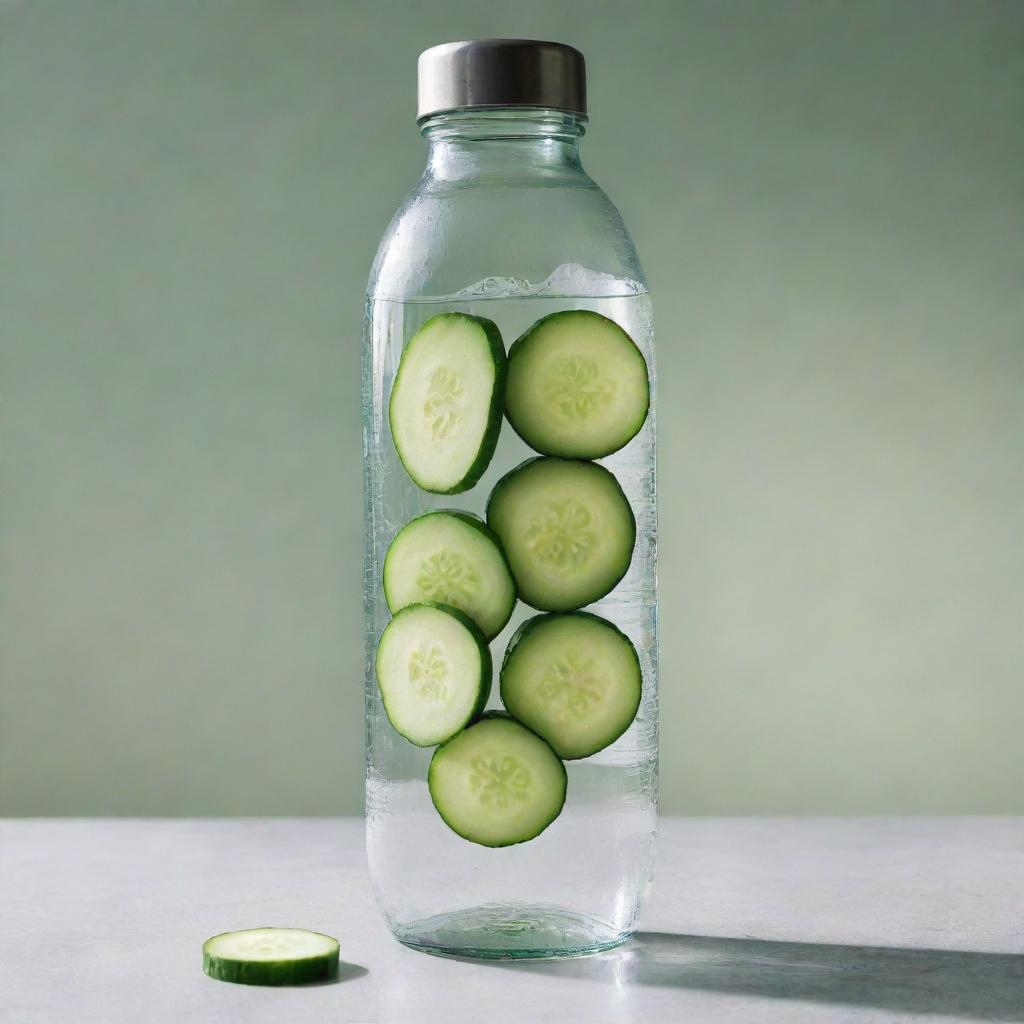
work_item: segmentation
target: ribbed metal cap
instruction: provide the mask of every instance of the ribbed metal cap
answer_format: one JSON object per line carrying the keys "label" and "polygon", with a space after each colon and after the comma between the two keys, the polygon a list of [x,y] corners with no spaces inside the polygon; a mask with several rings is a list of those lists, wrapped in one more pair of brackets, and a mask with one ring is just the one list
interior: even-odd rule
{"label": "ribbed metal cap", "polygon": [[583,55],[573,47],[555,42],[518,39],[482,39],[441,44],[422,52],[418,62],[418,121],[439,112],[468,108],[493,107],[545,107],[572,112],[583,116],[587,115],[585,63]]}

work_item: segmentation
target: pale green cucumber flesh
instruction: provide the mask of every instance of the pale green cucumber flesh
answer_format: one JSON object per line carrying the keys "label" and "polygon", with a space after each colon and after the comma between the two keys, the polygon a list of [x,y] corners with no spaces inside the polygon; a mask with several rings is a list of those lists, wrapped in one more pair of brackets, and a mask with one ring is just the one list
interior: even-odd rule
{"label": "pale green cucumber flesh", "polygon": [[613,474],[592,462],[542,457],[528,460],[498,481],[487,502],[487,523],[499,539],[509,561],[521,600],[541,611],[571,611],[598,600],[611,591],[628,571],[636,538],[635,521],[628,502]]}
{"label": "pale green cucumber flesh", "polygon": [[618,324],[598,313],[586,310],[570,310],[553,313],[538,321],[513,343],[508,354],[508,373],[506,393],[506,415],[514,429],[536,452],[570,458],[598,459],[621,449],[642,429],[651,402],[647,362],[635,342]]}
{"label": "pale green cucumber flesh", "polygon": [[428,786],[432,801],[443,820],[457,834],[470,841],[487,847],[504,847],[534,839],[557,818],[565,802],[567,777],[563,762],[544,740],[502,712],[488,712],[477,722],[437,748],[429,765]]}
{"label": "pale green cucumber flesh", "polygon": [[500,633],[509,620],[517,599],[515,584],[506,558],[497,538],[477,516],[457,510],[435,510],[416,517],[398,532],[387,551],[383,571],[384,594],[390,610],[394,613],[413,603],[436,601],[458,609],[472,619],[489,640]]}
{"label": "pale green cucumber flesh", "polygon": [[265,927],[223,933],[212,937],[203,944],[203,968],[205,973],[216,980],[245,984],[269,986],[294,985],[329,980],[338,976],[339,946],[337,940],[327,935],[302,929]]}
{"label": "pale green cucumber flesh", "polygon": [[470,618],[455,608],[434,603],[421,603],[406,606],[397,613],[383,631],[377,646],[375,670],[385,712],[395,731],[417,746],[433,746],[453,736],[477,717],[485,706],[491,687],[492,665],[486,638]]}
{"label": "pale green cucumber flesh", "polygon": [[413,335],[402,354],[389,401],[389,424],[397,453],[408,474],[419,487],[430,492],[448,494],[466,491],[478,481],[494,454],[504,408],[506,373],[506,356],[499,330],[491,320],[460,313],[443,313],[428,320]]}
{"label": "pale green cucumber flesh", "polygon": [[586,758],[615,742],[630,726],[639,708],[642,689],[642,673],[636,650],[627,636],[606,619],[586,612],[540,615],[523,623],[510,642],[500,671],[500,690],[502,701],[509,713],[547,741],[562,759]]}

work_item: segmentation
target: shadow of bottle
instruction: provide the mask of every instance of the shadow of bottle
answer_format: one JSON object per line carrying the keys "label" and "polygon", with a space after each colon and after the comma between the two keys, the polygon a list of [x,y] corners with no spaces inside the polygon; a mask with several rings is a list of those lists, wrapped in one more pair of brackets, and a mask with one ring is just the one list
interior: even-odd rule
{"label": "shadow of bottle", "polygon": [[944,950],[840,945],[697,936],[656,932],[639,932],[624,947],[587,959],[526,963],[501,963],[503,967],[630,985],[653,985],[777,999],[873,1008],[916,1014],[954,1014],[984,1020],[1024,1023],[1024,955]]}

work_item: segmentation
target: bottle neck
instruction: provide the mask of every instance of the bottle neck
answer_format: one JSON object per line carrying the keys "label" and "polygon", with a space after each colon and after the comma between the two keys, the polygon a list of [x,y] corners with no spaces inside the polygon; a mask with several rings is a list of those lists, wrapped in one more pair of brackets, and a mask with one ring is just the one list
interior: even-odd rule
{"label": "bottle neck", "polygon": [[449,112],[430,116],[420,126],[429,146],[426,176],[439,181],[463,181],[471,179],[495,179],[512,180],[520,178],[583,175],[579,143],[585,131],[585,118],[570,113],[542,108],[489,108]]}

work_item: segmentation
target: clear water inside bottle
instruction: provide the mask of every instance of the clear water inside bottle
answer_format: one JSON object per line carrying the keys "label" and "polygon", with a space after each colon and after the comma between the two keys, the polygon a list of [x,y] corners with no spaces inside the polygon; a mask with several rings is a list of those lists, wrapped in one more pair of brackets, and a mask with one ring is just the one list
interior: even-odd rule
{"label": "clear water inside bottle", "polygon": [[[657,640],[653,334],[650,298],[642,285],[568,264],[537,285],[514,279],[487,278],[450,295],[402,301],[370,296],[367,303],[363,377],[365,508],[367,835],[369,867],[379,903],[395,936],[410,946],[453,955],[523,957],[578,955],[617,944],[632,932],[653,869],[657,795]],[[407,521],[430,508],[459,508],[483,516],[488,495],[501,476],[535,453],[504,423],[495,456],[481,481],[467,493],[446,496],[426,493],[412,483],[397,456],[388,427],[388,400],[403,348],[419,325],[440,312],[458,311],[490,318],[500,327],[506,346],[540,317],[564,309],[592,309],[614,320],[631,335],[649,362],[653,405],[643,429],[626,447],[600,462],[615,474],[631,504],[637,523],[636,545],[628,574],[608,596],[588,608],[613,622],[631,638],[642,662],[643,694],[638,716],[623,737],[594,756],[567,763],[568,791],[563,812],[537,839],[497,850],[473,844],[453,833],[434,810],[425,781],[432,750],[416,747],[396,733],[385,716],[374,674],[376,640],[390,617],[382,588],[381,572],[388,543]],[[508,626],[491,644],[496,674],[512,632],[537,611],[519,603]],[[496,678],[488,707],[501,708]]]}

